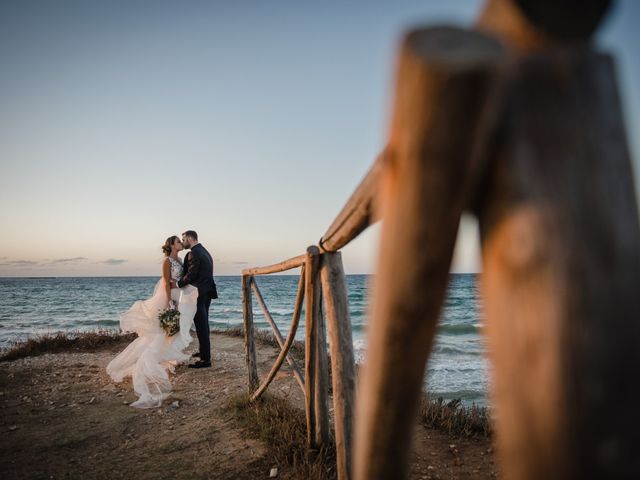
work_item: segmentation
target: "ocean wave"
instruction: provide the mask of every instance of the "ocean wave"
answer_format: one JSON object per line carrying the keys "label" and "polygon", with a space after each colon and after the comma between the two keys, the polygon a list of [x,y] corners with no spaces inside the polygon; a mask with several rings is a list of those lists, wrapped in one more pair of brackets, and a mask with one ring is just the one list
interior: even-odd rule
{"label": "ocean wave", "polygon": [[455,335],[474,334],[479,333],[479,328],[480,324],[476,323],[471,324],[465,323],[467,324],[440,324],[438,328],[438,333],[448,335]]}
{"label": "ocean wave", "polygon": [[239,314],[243,314],[243,310],[242,309],[234,308],[225,308],[223,309],[222,309],[221,313],[228,313]]}
{"label": "ocean wave", "polygon": [[470,402],[479,405],[485,405],[487,400],[485,391],[481,390],[463,389],[452,391],[435,391],[428,388],[427,385],[426,392],[428,397],[432,399],[443,398],[443,400],[449,400],[458,398],[462,400],[467,404]]}
{"label": "ocean wave", "polygon": [[436,344],[433,351],[437,354],[448,355],[463,355],[480,356],[483,352],[476,350],[471,350],[467,348],[462,348],[451,346],[442,345],[437,343]]}
{"label": "ocean wave", "polygon": [[362,338],[361,338],[353,341],[353,346],[354,350],[364,350],[366,346],[366,339]]}

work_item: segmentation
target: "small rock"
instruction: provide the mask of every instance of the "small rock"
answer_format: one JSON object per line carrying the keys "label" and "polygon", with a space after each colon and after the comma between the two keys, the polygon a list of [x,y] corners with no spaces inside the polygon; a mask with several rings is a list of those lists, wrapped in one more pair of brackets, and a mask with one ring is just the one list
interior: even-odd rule
{"label": "small rock", "polygon": [[91,398],[88,403],[91,404],[93,404],[95,402],[96,398],[95,396]]}
{"label": "small rock", "polygon": [[427,470],[433,470],[434,468],[433,466],[429,465],[428,467],[427,465]]}
{"label": "small rock", "polygon": [[180,405],[178,400],[175,401],[170,404],[170,408],[171,407],[175,409],[179,408]]}
{"label": "small rock", "polygon": [[8,430],[10,431],[14,431],[18,428],[17,427],[16,425],[12,425],[8,427]]}
{"label": "small rock", "polygon": [[270,471],[269,478],[274,478],[278,476],[278,468],[276,467],[272,467]]}
{"label": "small rock", "polygon": [[129,403],[125,400],[124,399],[122,403],[124,404],[122,405],[126,405]]}

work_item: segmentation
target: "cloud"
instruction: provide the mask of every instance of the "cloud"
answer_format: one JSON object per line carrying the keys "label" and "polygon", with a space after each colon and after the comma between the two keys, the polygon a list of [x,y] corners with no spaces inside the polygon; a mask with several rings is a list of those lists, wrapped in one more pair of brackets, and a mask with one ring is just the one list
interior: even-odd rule
{"label": "cloud", "polygon": [[70,258],[63,258],[55,259],[48,261],[45,262],[44,265],[55,265],[74,264],[88,260],[86,257],[74,257]]}
{"label": "cloud", "polygon": [[56,265],[73,265],[88,260],[86,257],[74,257],[54,259],[45,259],[37,261],[33,260],[10,260],[6,257],[0,257],[0,266],[9,267],[44,267]]}
{"label": "cloud", "polygon": [[87,258],[85,257],[75,257],[71,258],[65,258],[55,259],[50,262],[51,263],[69,263],[83,261],[87,260]]}
{"label": "cloud", "polygon": [[102,261],[96,263],[110,265],[114,266],[119,265],[120,265],[127,262],[129,260],[123,259],[119,259],[109,258],[109,259]]}
{"label": "cloud", "polygon": [[39,265],[40,262],[36,261],[22,260],[16,260],[14,261],[7,261],[0,263],[0,266],[26,267],[30,267],[34,266]]}

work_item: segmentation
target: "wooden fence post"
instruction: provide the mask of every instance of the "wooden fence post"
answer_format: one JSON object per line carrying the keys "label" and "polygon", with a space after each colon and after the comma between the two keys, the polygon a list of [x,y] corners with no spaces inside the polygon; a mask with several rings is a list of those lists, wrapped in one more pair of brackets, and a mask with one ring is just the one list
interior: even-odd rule
{"label": "wooden fence post", "polygon": [[316,360],[315,349],[315,333],[313,313],[315,308],[314,301],[318,287],[316,283],[316,273],[318,269],[319,259],[319,249],[313,247],[309,247],[306,254],[305,273],[305,356],[305,409],[307,425],[307,448],[315,448],[316,444],[315,391],[316,384],[315,379],[316,368],[315,365]]}
{"label": "wooden fence post", "polygon": [[322,255],[321,268],[321,280],[325,302],[331,357],[333,397],[338,479],[343,480],[351,478],[351,458],[353,417],[355,388],[355,366],[350,318],[349,316],[347,288],[340,253],[326,253]]}
{"label": "wooden fence post", "polygon": [[[326,375],[321,372],[322,367],[319,363],[319,331],[321,288],[319,281],[319,271],[320,253],[318,247],[310,246],[307,250],[307,255],[305,267],[305,298],[306,302],[305,311],[305,406],[307,422],[307,447],[314,449],[320,446],[328,433],[328,428],[324,431],[324,423],[328,421],[326,407],[326,393],[324,397],[324,410],[323,408],[322,391],[316,391],[327,387]],[[318,377],[324,376],[324,380]]]}
{"label": "wooden fence post", "polygon": [[492,398],[496,416],[496,437],[504,478],[525,479],[640,478],[640,443],[637,430],[640,420],[637,400],[640,389],[634,379],[640,366],[640,295],[640,230],[631,163],[611,57],[582,48],[556,49],[515,61],[509,74],[502,113],[490,157],[492,161],[484,174],[488,187],[482,194],[479,211],[483,258],[482,288],[489,350],[493,368]]}
{"label": "wooden fence post", "polygon": [[368,345],[358,393],[354,445],[354,477],[358,480],[407,478],[411,436],[425,369],[447,285],[449,269],[461,214],[466,205],[468,190],[475,171],[473,151],[480,119],[505,54],[499,42],[479,33],[448,27],[435,27],[410,32],[405,39],[400,53],[393,118],[380,188],[383,225],[377,274],[374,285],[372,316],[368,328]]}
{"label": "wooden fence post", "polygon": [[256,353],[253,329],[253,315],[251,293],[251,288],[252,276],[248,275],[242,275],[242,296],[243,314],[245,345],[245,354],[248,373],[248,385],[250,394],[258,388],[259,382],[257,371]]}
{"label": "wooden fence post", "polygon": [[[328,368],[327,347],[325,327],[322,305],[322,291],[320,281],[320,274],[319,269],[316,272],[316,296],[314,299],[314,324],[316,340],[315,349],[316,360],[315,367],[315,387],[314,391],[315,397],[314,403],[316,422],[316,445],[318,446],[327,444],[330,438],[328,407]],[[320,265],[322,261],[322,256],[320,256]]]}

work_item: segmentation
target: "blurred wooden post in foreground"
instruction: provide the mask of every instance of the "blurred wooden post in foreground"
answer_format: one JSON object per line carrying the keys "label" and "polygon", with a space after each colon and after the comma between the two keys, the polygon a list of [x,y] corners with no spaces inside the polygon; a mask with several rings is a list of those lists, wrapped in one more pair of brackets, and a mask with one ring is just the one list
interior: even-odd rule
{"label": "blurred wooden post in foreground", "polygon": [[449,268],[459,223],[469,186],[477,124],[504,53],[498,42],[478,33],[455,28],[438,27],[411,32],[405,39],[400,53],[393,118],[379,189],[383,229],[372,302],[373,306],[368,331],[368,344],[357,401],[355,440],[354,472],[357,479],[404,478],[411,449],[410,434],[413,428],[427,360],[448,281]]}
{"label": "blurred wooden post in foreground", "polygon": [[484,274],[481,285],[485,303],[489,349],[495,375],[493,393],[499,450],[506,477],[520,479],[555,478],[640,478],[640,412],[636,403],[640,389],[632,379],[640,368],[640,233],[633,178],[611,58],[586,49],[553,51],[517,60],[509,75],[504,108],[498,124],[499,139],[487,153],[493,161],[486,173],[486,187],[477,197],[476,209],[481,229]]}

